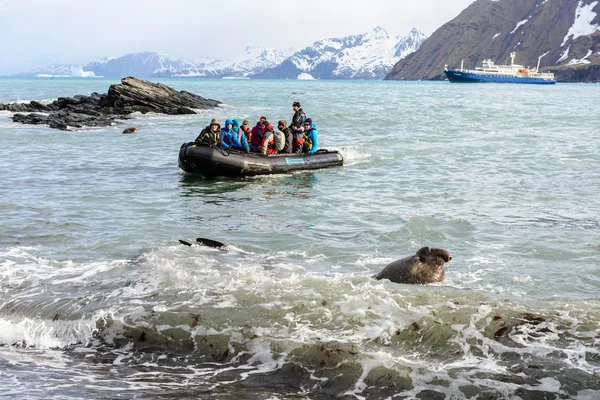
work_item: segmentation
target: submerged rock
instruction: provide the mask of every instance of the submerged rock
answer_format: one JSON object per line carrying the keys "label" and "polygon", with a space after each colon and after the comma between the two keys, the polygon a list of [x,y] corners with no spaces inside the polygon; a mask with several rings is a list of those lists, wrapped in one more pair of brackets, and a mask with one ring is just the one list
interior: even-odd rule
{"label": "submerged rock", "polygon": [[120,84],[111,85],[106,94],[93,93],[89,96],[77,95],[71,98],[62,97],[47,105],[34,101],[27,103],[0,104],[0,110],[4,110],[18,113],[13,116],[13,121],[26,124],[46,124],[53,128],[66,130],[72,128],[108,126],[119,120],[128,119],[130,114],[135,112],[146,113],[151,112],[172,115],[195,114],[194,109],[208,109],[216,107],[221,103],[215,100],[207,99],[186,91],[178,91],[160,83],[155,83],[132,77],[128,77],[121,80]]}

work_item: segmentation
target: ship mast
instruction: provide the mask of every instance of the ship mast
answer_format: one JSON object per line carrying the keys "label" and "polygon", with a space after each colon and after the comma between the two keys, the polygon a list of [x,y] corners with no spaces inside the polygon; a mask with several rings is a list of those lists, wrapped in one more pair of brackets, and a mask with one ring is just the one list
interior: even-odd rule
{"label": "ship mast", "polygon": [[511,65],[515,64],[514,63],[514,61],[516,54],[515,52],[511,52],[510,54],[511,60]]}

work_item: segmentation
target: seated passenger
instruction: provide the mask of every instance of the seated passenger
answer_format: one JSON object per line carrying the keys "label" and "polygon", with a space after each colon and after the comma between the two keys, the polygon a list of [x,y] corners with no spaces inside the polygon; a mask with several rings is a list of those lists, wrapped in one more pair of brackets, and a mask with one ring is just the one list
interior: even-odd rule
{"label": "seated passenger", "polygon": [[261,152],[261,148],[264,130],[263,124],[266,120],[266,117],[261,117],[259,121],[257,122],[256,126],[252,128],[251,133],[250,149],[254,152]]}
{"label": "seated passenger", "polygon": [[232,129],[232,133],[235,143],[233,148],[244,151],[249,152],[250,148],[247,142],[244,132],[240,126],[239,128],[239,119],[233,119]]}
{"label": "seated passenger", "polygon": [[318,150],[318,133],[316,129],[316,125],[311,122],[313,121],[309,118],[307,118],[304,123],[304,144],[303,151],[309,153],[309,154],[314,153]]}
{"label": "seated passenger", "polygon": [[294,125],[295,129],[293,129],[292,153],[297,154],[302,153],[304,145],[304,130],[303,126],[301,126],[300,122],[295,122]]}
{"label": "seated passenger", "polygon": [[293,134],[290,128],[288,127],[287,126],[287,122],[285,120],[281,120],[279,121],[278,122],[278,129],[282,132],[283,132],[285,140],[283,149],[279,152],[284,153],[292,153],[293,145]]}
{"label": "seated passenger", "polygon": [[221,144],[222,140],[220,130],[220,126],[219,122],[215,117],[210,121],[210,125],[204,128],[199,135],[195,140],[195,144],[206,144],[212,146],[216,146]]}
{"label": "seated passenger", "polygon": [[237,145],[241,147],[237,140],[233,135],[232,128],[233,125],[232,120],[228,119],[225,121],[225,125],[222,129],[221,127],[222,145],[223,148],[233,148]]}
{"label": "seated passenger", "polygon": [[251,130],[249,127],[249,125],[248,120],[244,120],[241,127],[239,128],[244,132],[246,139],[247,143],[250,143],[251,139]]}
{"label": "seated passenger", "polygon": [[264,131],[261,145],[260,150],[263,155],[268,155],[277,154],[284,146],[284,134],[280,131],[275,129],[268,121],[264,121],[263,124]]}

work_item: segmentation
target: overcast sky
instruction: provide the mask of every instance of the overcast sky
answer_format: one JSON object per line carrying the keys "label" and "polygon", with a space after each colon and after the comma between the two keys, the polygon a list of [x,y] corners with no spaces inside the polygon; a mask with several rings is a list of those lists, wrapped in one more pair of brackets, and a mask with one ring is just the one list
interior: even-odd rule
{"label": "overcast sky", "polygon": [[192,60],[200,60],[206,57],[222,57],[238,55],[248,46],[267,46],[282,49],[292,47],[301,48],[321,39],[345,36],[367,32],[380,25],[391,34],[406,35],[414,27],[427,35],[431,34],[444,23],[454,18],[475,0],[197,0],[0,0],[0,75],[27,71],[52,64],[83,64],[100,59],[105,56],[121,56],[128,53],[146,51],[166,53]]}

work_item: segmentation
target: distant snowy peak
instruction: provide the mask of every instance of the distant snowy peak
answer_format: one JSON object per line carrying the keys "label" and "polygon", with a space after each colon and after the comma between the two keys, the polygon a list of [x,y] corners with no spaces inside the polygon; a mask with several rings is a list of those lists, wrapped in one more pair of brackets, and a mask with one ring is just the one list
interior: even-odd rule
{"label": "distant snowy peak", "polygon": [[211,76],[216,77],[223,76],[246,77],[259,73],[266,69],[277,65],[294,53],[295,50],[289,50],[285,51],[267,47],[252,47],[248,46],[243,54],[233,57],[220,60],[215,60],[205,64],[199,73],[199,76]]}
{"label": "distant snowy peak", "polygon": [[29,73],[21,75],[44,77],[103,77],[101,76],[96,76],[93,72],[85,71],[81,65],[67,64],[55,64],[47,67],[34,70]]}
{"label": "distant snowy peak", "polygon": [[413,28],[408,35],[403,38],[399,41],[395,47],[395,51],[394,56],[401,59],[412,53],[416,51],[425,40],[428,37],[422,33],[415,28]]}
{"label": "distant snowy peak", "polygon": [[427,37],[414,28],[407,36],[392,36],[383,28],[378,26],[371,31],[358,35],[353,35],[341,38],[331,38],[318,41],[300,50],[276,67],[266,71],[256,77],[267,78],[291,79],[302,73],[307,73],[319,79],[382,79],[400,59],[417,50],[420,45]]}
{"label": "distant snowy peak", "polygon": [[109,77],[121,78],[127,76],[147,77],[158,76],[172,76],[176,74],[186,74],[196,72],[198,67],[194,62],[176,57],[169,54],[149,52],[134,53],[128,54],[121,57],[113,58],[105,58],[100,61],[89,63],[82,68],[87,71],[92,71],[94,74]]}
{"label": "distant snowy peak", "polygon": [[106,56],[97,62],[102,64],[105,63],[106,63],[114,59],[115,59],[119,57],[111,56]]}

